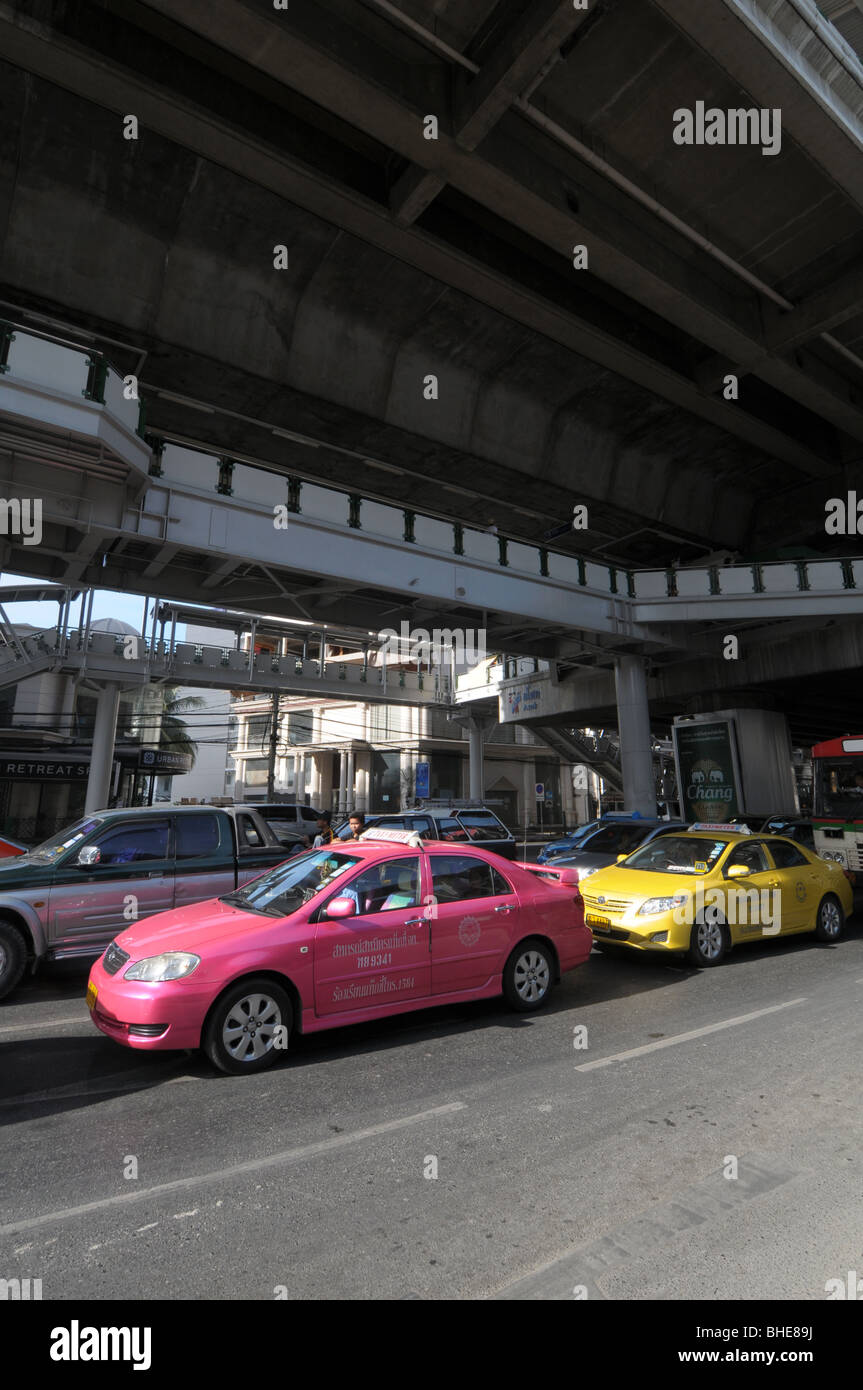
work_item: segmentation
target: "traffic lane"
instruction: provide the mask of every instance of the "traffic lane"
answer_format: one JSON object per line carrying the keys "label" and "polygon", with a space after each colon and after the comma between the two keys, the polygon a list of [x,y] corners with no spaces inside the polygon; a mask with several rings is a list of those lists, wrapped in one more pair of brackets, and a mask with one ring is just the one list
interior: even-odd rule
{"label": "traffic lane", "polygon": [[[759,1128],[774,1139],[791,1120],[808,1127],[809,1109],[799,1106],[800,1055],[809,1056],[811,1095],[826,1098],[819,1135],[829,1132],[833,1098],[847,1107],[856,1073],[832,1081],[833,1054],[859,1018],[860,943],[806,953],[789,941],[780,957],[753,952],[729,995],[730,967],[694,975],[689,993],[646,991],[628,998],[626,1031],[594,1015],[590,1055],[608,1055],[621,1040],[635,1047],[660,1030],[667,1038],[760,1004],[767,1010],[805,988],[804,1004],[586,1076],[578,1073],[568,1012],[537,1015],[514,1029],[445,1024],[440,1031],[403,1019],[369,1027],[365,1052],[332,1046],[339,1033],[305,1039],[293,1063],[255,1079],[222,1078],[100,1101],[70,1148],[67,1116],[16,1130],[17,1160],[0,1223],[128,1193],[120,1162],[130,1155],[139,1157],[138,1185],[180,1181],[182,1195],[150,1193],[131,1211],[105,1208],[0,1241],[5,1263],[26,1261],[39,1248],[67,1298],[95,1293],[102,1277],[127,1296],[162,1296],[271,1297],[267,1290],[252,1292],[246,1269],[239,1287],[208,1270],[214,1259],[254,1241],[274,1278],[286,1244],[297,1254],[292,1296],[367,1296],[371,1276],[384,1296],[448,1297],[492,1292],[573,1243],[594,1237],[697,1173],[710,1175],[729,1152],[750,1153]],[[237,1173],[219,1186],[218,1170],[231,1163],[263,1162],[283,1150],[353,1134],[458,1100],[466,1111],[415,1131],[359,1140],[351,1151],[311,1155],[279,1172]],[[436,1213],[427,1189],[443,1190],[415,1170],[428,1156],[447,1159],[449,1212]],[[43,1157],[47,1150],[73,1153],[46,1184],[21,1180]],[[362,1274],[340,1277],[329,1256],[348,1249]],[[393,1224],[411,1228],[400,1252],[384,1239]],[[428,1248],[427,1263],[409,1264],[406,1252]],[[482,1241],[494,1242],[495,1259],[482,1255]],[[615,1008],[600,995],[587,1009]],[[134,1262],[134,1279],[121,1273],[126,1257]],[[712,1257],[709,1240],[701,1258],[704,1274]],[[815,1164],[832,1162],[830,1143]],[[612,972],[603,958],[598,973]]]}
{"label": "traffic lane", "polygon": [[[828,1206],[854,1212],[860,1194],[855,1163],[847,1162],[859,1152],[860,1122],[851,1089],[860,1057],[835,1068],[837,1042],[859,1018],[860,988],[820,978],[807,1016],[765,1014],[741,1046],[729,1034],[714,1036],[706,1052],[694,1047],[682,1071],[664,1051],[585,1083],[561,1062],[500,1074],[492,1086],[465,1085],[461,1097],[425,1111],[362,1119],[362,1127],[252,1164],[227,1174],[206,1166],[181,1174],[170,1192],[149,1189],[124,1206],[63,1213],[4,1235],[3,1259],[21,1277],[43,1277],[48,1296],[272,1298],[283,1288],[289,1298],[513,1296],[514,1281],[538,1277],[541,1288],[548,1268],[569,1260],[583,1276],[586,1250],[597,1296],[614,1296],[607,1285],[640,1259],[642,1281],[631,1296],[650,1296],[649,1277],[670,1277],[683,1249],[693,1276],[686,1296],[711,1298],[719,1277],[726,1297],[823,1297],[823,1282],[851,1257],[858,1234],[824,1221]],[[718,1171],[732,1153],[740,1159],[742,1182],[717,1203]],[[801,1219],[792,1231],[781,1226],[782,1205],[793,1199]],[[795,1061],[800,1042],[811,1044],[804,1068]],[[820,1246],[808,1257],[812,1230],[823,1230]],[[765,1058],[754,1079],[750,1056]]]}
{"label": "traffic lane", "polygon": [[[567,975],[542,1012],[529,1016],[514,1014],[500,999],[426,1010],[294,1039],[286,1059],[261,1075],[234,1079],[215,1073],[200,1053],[144,1053],[121,1047],[101,1035],[85,1017],[72,1037],[68,1027],[4,1038],[0,1124],[26,1130],[29,1120],[104,1104],[106,1097],[130,1094],[138,1123],[156,1133],[165,1125],[173,1138],[166,1154],[152,1153],[152,1162],[195,1161],[196,1127],[186,1130],[181,1122],[185,1104],[178,1091],[162,1096],[161,1086],[188,1078],[205,1082],[216,1129],[212,1144],[224,1146],[226,1160],[234,1155],[230,1142],[238,1106],[242,1114],[260,1096],[274,1095],[279,1109],[289,1107],[293,1125],[314,1127],[322,1111],[341,1104],[345,1088],[355,1085],[364,1092],[387,1086],[396,1105],[409,1105],[418,1082],[430,1083],[424,1097],[463,1084],[463,1056],[467,1055],[476,1081],[493,1080],[500,1066],[521,1067],[555,1060],[563,1050],[579,1048],[579,1064],[701,1025],[707,1006],[722,1020],[804,993],[811,972],[833,971],[836,956],[850,969],[863,953],[863,940],[848,938],[836,947],[819,947],[807,937],[752,945],[733,953],[718,970],[703,972],[650,957],[618,959],[594,953],[587,965]],[[127,1110],[121,1105],[109,1108],[103,1122],[122,1134]],[[414,1061],[406,1075],[387,1061],[390,1052]],[[434,1077],[427,1076],[431,1057],[419,1053],[423,1043],[434,1040]],[[74,1198],[75,1170],[69,1170],[70,1202]]]}
{"label": "traffic lane", "polygon": [[185,1054],[170,1054],[160,1058],[144,1058],[126,1049],[100,1047],[103,1037],[93,1026],[85,1000],[90,961],[78,960],[46,964],[35,976],[28,977],[14,994],[0,1004],[0,1126],[8,1125],[26,1113],[16,1107],[19,1101],[31,1103],[27,1115],[50,1113],[56,1108],[75,1109],[81,1100],[166,1079],[181,1069]]}
{"label": "traffic lane", "polygon": [[[118,1046],[93,1028],[83,999],[87,974],[69,977],[75,992],[61,1013],[49,982],[44,990],[36,983],[28,992],[33,1008],[15,1007],[16,1024],[0,1023],[0,1036],[5,1062],[0,1078],[0,1125],[25,1122],[33,1116],[86,1107],[112,1093],[141,1091],[188,1074],[225,1085],[228,1079],[217,1075],[199,1053],[144,1053]],[[542,1013],[529,1017],[512,1013],[500,999],[425,1010],[293,1039],[287,1066],[293,1070],[341,1061],[355,1070],[358,1056],[368,1054],[370,1068],[364,1078],[370,1085],[378,1082],[375,1059],[387,1049],[398,1048],[415,1036],[420,1038],[490,1029],[517,1033],[538,1029],[537,1040],[547,1035],[544,1020],[566,1014],[575,1006],[588,1009],[674,987],[697,972],[684,964],[651,958],[612,960],[594,952],[589,965],[567,975]],[[268,1074],[240,1079],[241,1086],[261,1087],[267,1076],[281,1075],[285,1065],[280,1063]],[[493,1073],[499,1048],[478,1059],[480,1074]],[[459,1084],[458,1063],[454,1060],[451,1084]]]}

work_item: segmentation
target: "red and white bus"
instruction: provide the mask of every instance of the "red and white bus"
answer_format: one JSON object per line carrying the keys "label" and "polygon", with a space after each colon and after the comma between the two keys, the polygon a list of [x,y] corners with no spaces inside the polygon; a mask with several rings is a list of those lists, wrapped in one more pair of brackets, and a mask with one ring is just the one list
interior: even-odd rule
{"label": "red and white bus", "polygon": [[813,789],[813,818],[815,850],[822,857],[839,863],[851,871],[863,872],[863,735],[841,737],[820,743],[812,747]]}

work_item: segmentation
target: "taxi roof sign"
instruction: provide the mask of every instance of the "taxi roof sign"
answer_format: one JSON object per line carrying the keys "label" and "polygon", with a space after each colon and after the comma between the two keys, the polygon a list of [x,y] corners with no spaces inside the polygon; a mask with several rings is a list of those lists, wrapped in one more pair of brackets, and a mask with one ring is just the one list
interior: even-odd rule
{"label": "taxi roof sign", "polygon": [[370,827],[361,833],[360,839],[364,841],[384,841],[405,844],[413,848],[424,848],[424,844],[418,832],[404,829]]}
{"label": "taxi roof sign", "polygon": [[692,831],[704,831],[711,832],[715,831],[730,832],[749,835],[752,831],[748,825],[741,823],[694,823],[688,827]]}

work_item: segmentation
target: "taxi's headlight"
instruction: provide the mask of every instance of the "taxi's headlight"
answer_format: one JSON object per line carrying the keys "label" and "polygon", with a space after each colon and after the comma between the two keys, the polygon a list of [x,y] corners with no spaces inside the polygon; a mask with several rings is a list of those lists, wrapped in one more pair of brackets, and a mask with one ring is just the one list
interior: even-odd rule
{"label": "taxi's headlight", "polygon": [[656,915],[670,911],[685,904],[689,896],[685,894],[676,894],[668,897],[656,897],[646,900],[639,908],[636,915]]}
{"label": "taxi's headlight", "polygon": [[584,879],[598,871],[598,866],[594,866],[592,867],[578,867],[579,882],[583,881]]}
{"label": "taxi's headlight", "polygon": [[129,967],[124,973],[124,978],[148,982],[158,982],[179,979],[191,974],[200,963],[200,957],[191,953],[177,952],[168,952],[160,955],[140,960]]}

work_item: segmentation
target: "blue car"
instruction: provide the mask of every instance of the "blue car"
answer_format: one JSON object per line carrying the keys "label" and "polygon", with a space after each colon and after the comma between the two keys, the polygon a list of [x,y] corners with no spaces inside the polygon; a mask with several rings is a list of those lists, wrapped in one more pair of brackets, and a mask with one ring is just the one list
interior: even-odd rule
{"label": "blue car", "polygon": [[618,854],[631,852],[656,829],[668,826],[669,822],[656,818],[615,816],[594,821],[578,828],[572,835],[544,846],[538,856],[538,863],[558,862],[561,856],[589,853],[611,856],[609,862],[614,862]]}

